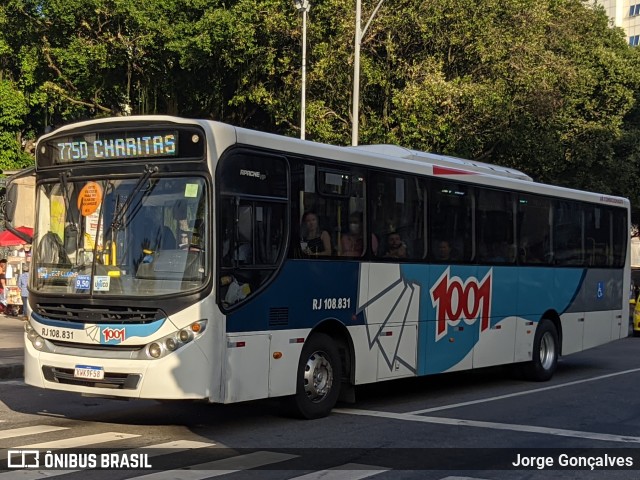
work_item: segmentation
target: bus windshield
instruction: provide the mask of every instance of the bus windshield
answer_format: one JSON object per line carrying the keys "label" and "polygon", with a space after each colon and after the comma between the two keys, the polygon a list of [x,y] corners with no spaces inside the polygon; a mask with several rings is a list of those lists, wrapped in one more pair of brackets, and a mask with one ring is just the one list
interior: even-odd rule
{"label": "bus windshield", "polygon": [[83,296],[160,296],[196,290],[207,281],[209,270],[204,252],[209,248],[207,237],[208,207],[205,179],[198,177],[154,177],[151,170],[136,177],[123,179],[79,180],[67,180],[63,172],[56,181],[40,184],[37,189],[38,215],[32,263],[35,270],[33,288],[40,293],[62,293]]}

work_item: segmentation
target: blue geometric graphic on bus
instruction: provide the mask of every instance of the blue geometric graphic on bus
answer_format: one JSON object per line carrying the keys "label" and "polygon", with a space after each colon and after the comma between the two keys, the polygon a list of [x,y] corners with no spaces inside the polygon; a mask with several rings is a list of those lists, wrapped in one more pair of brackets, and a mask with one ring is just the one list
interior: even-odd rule
{"label": "blue geometric graphic on bus", "polygon": [[[505,321],[538,321],[542,315],[541,304],[558,312],[564,312],[576,296],[583,278],[583,270],[577,269],[559,271],[549,268],[525,268],[477,266],[372,265],[369,272],[370,282],[375,282],[376,277],[385,278],[386,286],[368,284],[370,297],[361,295],[366,301],[358,307],[365,315],[370,348],[377,346],[390,368],[396,360],[409,368],[413,362],[410,358],[404,358],[400,347],[407,322],[418,323],[417,364],[412,370],[418,374],[439,373],[453,368],[466,358],[468,362],[483,333]],[[395,342],[385,342],[386,351],[378,336],[385,333],[386,324],[391,320],[403,322],[403,328]]]}

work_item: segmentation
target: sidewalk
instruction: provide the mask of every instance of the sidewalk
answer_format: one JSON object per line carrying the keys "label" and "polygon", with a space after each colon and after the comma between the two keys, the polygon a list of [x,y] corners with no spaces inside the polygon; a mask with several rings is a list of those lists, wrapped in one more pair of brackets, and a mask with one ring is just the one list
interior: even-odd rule
{"label": "sidewalk", "polygon": [[23,378],[24,362],[24,323],[21,316],[16,317],[0,314],[0,380]]}

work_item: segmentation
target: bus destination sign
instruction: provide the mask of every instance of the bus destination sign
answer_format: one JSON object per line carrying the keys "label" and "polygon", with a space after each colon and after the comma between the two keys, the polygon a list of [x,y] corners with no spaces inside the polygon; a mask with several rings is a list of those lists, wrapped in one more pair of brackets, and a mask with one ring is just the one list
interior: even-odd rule
{"label": "bus destination sign", "polygon": [[58,137],[47,142],[45,146],[55,163],[62,164],[77,162],[154,158],[170,158],[178,156],[178,131],[163,132],[157,131],[152,133],[141,133],[118,135],[111,134],[101,135],[93,134],[85,135],[80,138],[76,137]]}

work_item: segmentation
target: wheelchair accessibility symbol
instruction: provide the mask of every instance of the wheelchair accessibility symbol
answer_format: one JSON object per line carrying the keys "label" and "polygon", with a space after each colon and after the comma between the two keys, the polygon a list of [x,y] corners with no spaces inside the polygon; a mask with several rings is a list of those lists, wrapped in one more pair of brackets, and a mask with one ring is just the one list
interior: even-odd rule
{"label": "wheelchair accessibility symbol", "polygon": [[597,285],[597,289],[596,298],[598,299],[602,299],[604,296],[604,282],[598,282]]}

